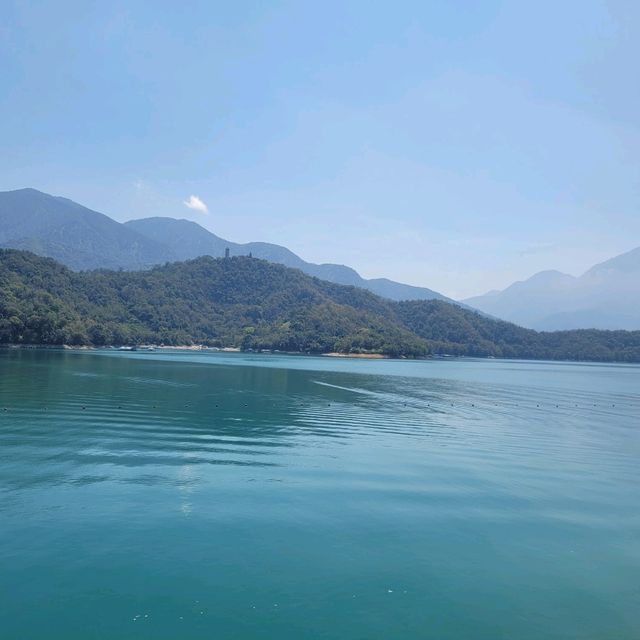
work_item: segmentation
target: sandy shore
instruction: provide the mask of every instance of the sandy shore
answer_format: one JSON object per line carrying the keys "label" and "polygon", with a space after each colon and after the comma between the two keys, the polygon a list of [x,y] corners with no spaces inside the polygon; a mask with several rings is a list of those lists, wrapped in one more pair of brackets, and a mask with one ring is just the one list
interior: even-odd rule
{"label": "sandy shore", "polygon": [[390,357],[382,354],[374,353],[358,354],[352,353],[348,353],[330,352],[321,354],[322,356],[329,357],[351,358],[368,359],[386,359]]}
{"label": "sandy shore", "polygon": [[172,346],[166,345],[168,346],[154,346],[154,349],[159,350],[185,350],[198,351],[202,350],[204,351],[227,352],[241,352],[240,348],[236,347],[211,347],[204,345],[194,345]]}

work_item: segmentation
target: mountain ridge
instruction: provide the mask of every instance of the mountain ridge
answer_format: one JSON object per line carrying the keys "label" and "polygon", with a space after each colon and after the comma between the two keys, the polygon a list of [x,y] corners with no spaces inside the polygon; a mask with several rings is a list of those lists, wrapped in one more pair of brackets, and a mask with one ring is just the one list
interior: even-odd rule
{"label": "mountain ridge", "polygon": [[[183,259],[191,259],[202,255],[223,256],[227,247],[233,255],[249,255],[299,269],[309,275],[341,284],[361,287],[388,298],[398,300],[408,297],[418,299],[438,299],[455,302],[449,298],[430,289],[396,282],[385,278],[369,279],[362,278],[354,269],[345,265],[330,263],[315,264],[307,262],[285,247],[275,244],[260,242],[237,243],[226,240],[192,221],[167,217],[153,217],[130,220],[125,223],[139,233],[162,242]],[[196,244],[200,253],[190,248],[185,240],[194,242],[195,238],[194,234],[198,234]],[[185,231],[186,237],[180,234]],[[210,243],[207,247],[207,237]]]}
{"label": "mountain ridge", "polygon": [[486,313],[508,320],[533,329],[546,330],[578,329],[582,328],[635,330],[640,329],[640,246],[593,266],[578,277],[553,270],[539,272],[525,280],[515,282],[501,291],[492,291],[480,296],[465,298],[463,302]]}
{"label": "mountain ridge", "polygon": [[[76,269],[94,268],[98,266],[105,268],[145,268],[164,261],[168,253],[165,248],[119,223],[108,216],[90,209],[61,196],[52,196],[31,188],[0,193],[0,247],[31,250],[39,254],[54,258]],[[96,264],[96,256],[100,256],[100,264]]]}
{"label": "mountain ridge", "polygon": [[203,255],[223,256],[226,248],[244,255],[252,253],[258,257],[299,269],[310,275],[341,284],[357,286],[374,291],[392,299],[412,298],[454,301],[439,293],[425,287],[417,287],[382,278],[370,280],[364,279],[351,267],[329,263],[317,264],[307,262],[285,247],[263,242],[235,243],[219,237],[195,222],[184,219],[158,217],[146,218],[120,223],[106,215],[88,208],[62,196],[54,196],[31,188],[0,192],[0,247],[29,250],[41,255],[54,258],[75,270],[88,270],[97,268],[134,270],[174,261],[194,258]]}

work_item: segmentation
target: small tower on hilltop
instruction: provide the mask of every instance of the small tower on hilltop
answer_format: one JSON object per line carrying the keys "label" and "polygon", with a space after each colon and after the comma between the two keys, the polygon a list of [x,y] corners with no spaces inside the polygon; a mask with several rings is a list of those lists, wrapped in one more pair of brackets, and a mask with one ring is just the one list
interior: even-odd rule
{"label": "small tower on hilltop", "polygon": [[227,247],[225,250],[225,258],[229,258],[230,253],[230,249]]}

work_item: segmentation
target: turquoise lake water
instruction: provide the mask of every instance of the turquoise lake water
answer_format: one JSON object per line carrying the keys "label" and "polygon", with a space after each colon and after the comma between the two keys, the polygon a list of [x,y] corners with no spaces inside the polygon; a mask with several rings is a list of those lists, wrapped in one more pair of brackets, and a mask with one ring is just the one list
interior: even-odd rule
{"label": "turquoise lake water", "polygon": [[140,353],[0,350],[0,637],[4,639],[343,639],[640,639],[640,366],[477,360],[425,361],[371,361],[285,356],[172,352]]}

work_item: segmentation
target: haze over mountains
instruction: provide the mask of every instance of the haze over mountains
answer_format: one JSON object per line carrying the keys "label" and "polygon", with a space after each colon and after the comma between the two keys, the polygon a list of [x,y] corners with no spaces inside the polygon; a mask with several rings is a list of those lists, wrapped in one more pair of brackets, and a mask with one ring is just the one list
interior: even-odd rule
{"label": "haze over mountains", "polygon": [[205,255],[221,258],[228,247],[232,255],[248,255],[299,269],[308,274],[334,283],[357,286],[394,300],[415,299],[436,299],[454,302],[445,296],[429,289],[395,282],[384,278],[367,280],[350,267],[334,264],[315,264],[306,262],[287,248],[274,244],[259,242],[239,244],[221,238],[193,222],[181,219],[155,217],[121,223],[63,197],[52,196],[33,189],[22,189],[0,193],[0,247],[28,250],[43,256],[51,257],[76,270],[86,270],[99,268],[137,270],[168,262],[190,259]]}
{"label": "haze over mountains", "polygon": [[493,291],[481,296],[467,298],[464,302],[484,312],[529,328],[541,330],[556,330],[582,328],[613,329],[625,329],[632,330],[640,328],[640,247],[593,266],[578,278],[558,271],[543,271],[524,281],[517,282],[502,291]]}

